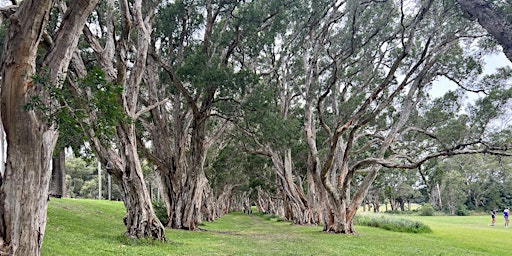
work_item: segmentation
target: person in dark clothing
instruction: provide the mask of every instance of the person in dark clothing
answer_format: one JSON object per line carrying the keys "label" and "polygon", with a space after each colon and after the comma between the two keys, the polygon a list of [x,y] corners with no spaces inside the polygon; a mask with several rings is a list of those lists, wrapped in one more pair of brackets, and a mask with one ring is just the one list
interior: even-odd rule
{"label": "person in dark clothing", "polygon": [[494,226],[496,221],[496,215],[497,209],[495,209],[491,211],[491,215],[492,219],[491,226]]}

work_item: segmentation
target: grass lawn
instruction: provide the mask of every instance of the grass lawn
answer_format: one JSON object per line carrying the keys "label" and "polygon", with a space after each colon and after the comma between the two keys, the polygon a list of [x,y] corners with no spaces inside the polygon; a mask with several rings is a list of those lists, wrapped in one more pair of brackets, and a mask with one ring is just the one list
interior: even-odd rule
{"label": "grass lawn", "polygon": [[268,220],[256,215],[250,216],[239,213],[228,214],[212,223],[202,223],[201,228],[207,231],[195,232],[168,229],[166,233],[167,242],[161,243],[146,240],[142,241],[128,239],[123,235],[124,227],[122,220],[124,213],[124,205],[120,202],[89,200],[57,199],[51,198],[48,211],[48,222],[41,255],[218,255],[399,255],[507,255],[512,247],[509,241],[512,235],[512,229],[505,229],[502,225],[504,220],[498,218],[497,226],[489,227],[490,216],[453,217],[438,216],[430,217],[408,216],[430,226],[433,232],[426,234],[399,233],[370,227],[356,226],[358,236],[324,234],[320,226],[295,226],[285,222],[279,222],[273,219]]}

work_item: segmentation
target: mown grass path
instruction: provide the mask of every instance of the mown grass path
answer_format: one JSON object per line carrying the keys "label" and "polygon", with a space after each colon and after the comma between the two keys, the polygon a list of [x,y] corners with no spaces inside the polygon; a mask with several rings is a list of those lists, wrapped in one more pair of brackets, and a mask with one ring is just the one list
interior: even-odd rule
{"label": "mown grass path", "polygon": [[238,212],[226,215],[212,223],[203,223],[200,227],[205,231],[195,232],[168,229],[166,235],[169,241],[162,243],[127,239],[123,234],[124,228],[122,221],[124,210],[123,203],[91,200],[51,199],[48,212],[48,223],[42,252],[43,256],[54,255],[176,255],[508,255],[512,246],[512,229],[505,229],[501,226],[489,227],[490,218],[486,216],[460,217],[410,217],[424,222],[432,228],[433,232],[429,234],[413,234],[393,232],[375,228],[356,226],[359,235],[355,236],[324,234],[319,226],[295,226],[285,222],[279,222],[274,219],[268,220],[256,215],[250,216]]}

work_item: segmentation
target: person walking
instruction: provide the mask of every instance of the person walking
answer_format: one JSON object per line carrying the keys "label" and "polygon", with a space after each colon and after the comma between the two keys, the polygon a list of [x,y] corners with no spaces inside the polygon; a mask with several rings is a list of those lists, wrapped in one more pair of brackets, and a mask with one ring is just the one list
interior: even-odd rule
{"label": "person walking", "polygon": [[505,221],[505,228],[508,228],[509,224],[509,208],[506,208],[503,213],[503,214]]}
{"label": "person walking", "polygon": [[491,226],[494,226],[496,221],[496,215],[497,209],[493,209],[491,212],[492,222],[491,221]]}

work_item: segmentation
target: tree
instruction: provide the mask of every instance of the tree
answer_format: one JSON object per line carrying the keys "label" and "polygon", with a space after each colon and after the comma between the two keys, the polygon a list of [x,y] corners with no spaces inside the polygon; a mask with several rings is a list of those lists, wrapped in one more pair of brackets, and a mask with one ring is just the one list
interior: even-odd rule
{"label": "tree", "polygon": [[162,6],[160,19],[156,26],[156,36],[151,70],[147,74],[147,93],[143,95],[148,105],[168,99],[169,104],[162,104],[152,109],[150,118],[141,121],[149,134],[143,138],[152,143],[145,156],[158,168],[163,194],[163,199],[168,210],[169,218],[167,225],[173,228],[196,230],[201,217],[201,210],[204,206],[211,207],[206,202],[205,195],[209,195],[209,183],[204,171],[204,165],[208,151],[229,127],[230,122],[239,115],[238,106],[257,79],[244,61],[264,46],[250,41],[267,32],[272,27],[274,15],[273,2],[246,2],[242,1],[198,2],[177,1]]}
{"label": "tree", "polygon": [[[300,47],[300,58],[289,58],[297,64],[290,67],[301,67],[300,72],[295,71],[294,82],[299,83],[304,100],[304,126],[310,159],[308,167],[324,200],[324,231],[338,233],[355,233],[352,220],[371,185],[379,173],[388,169],[416,169],[430,159],[459,154],[493,153],[500,154],[507,148],[476,139],[490,130],[484,129],[498,113],[492,111],[480,118],[481,125],[475,126],[477,115],[471,116],[472,122],[465,122],[465,116],[458,116],[435,127],[418,127],[416,110],[427,98],[427,92],[435,78],[442,75],[458,82],[462,89],[469,90],[464,81],[469,76],[473,77],[480,71],[478,61],[465,54],[463,45],[473,38],[479,38],[483,33],[460,17],[459,11],[453,2],[421,1],[410,3],[415,7],[406,9],[400,3],[347,1],[323,4],[316,2],[306,19],[290,23],[290,35]],[[493,97],[487,98],[497,109],[504,110],[504,98],[509,98],[508,90],[499,89],[503,98],[498,99],[489,83],[476,85]],[[466,133],[472,127],[482,128]],[[308,31],[301,34],[305,27]],[[463,137],[470,134],[475,137]]]}
{"label": "tree", "polygon": [[512,61],[512,19],[509,14],[512,9],[512,5],[510,1],[480,0],[457,0],[457,1],[464,13],[464,16],[471,20],[476,20],[482,27],[486,29],[491,36],[503,47],[503,51],[509,60]]}
{"label": "tree", "polygon": [[[26,108],[34,98],[40,100],[41,106],[52,106],[46,90],[32,80],[34,73],[45,71],[36,65],[37,54],[54,2],[49,0],[35,1],[26,0],[21,2],[14,14],[10,18],[1,62],[2,72],[1,113],[7,141],[7,161],[0,188],[0,244],[2,253],[10,255],[39,255],[45,229],[48,189],[51,158],[58,134],[55,124],[46,120],[44,115],[34,109]],[[77,34],[81,31],[87,18],[96,5],[97,0],[72,2],[61,20],[59,28],[54,38],[51,47],[47,50],[42,62],[51,78],[53,86],[58,86],[60,79],[65,75],[71,56],[78,42]]]}
{"label": "tree", "polygon": [[[99,7],[98,16],[94,23],[85,27],[84,34],[87,43],[82,46],[88,50],[73,55],[72,79],[68,79],[66,94],[59,95],[61,100],[67,104],[63,116],[69,115],[82,134],[86,137],[97,157],[121,189],[122,197],[126,210],[124,221],[126,228],[126,235],[135,238],[147,237],[157,240],[165,240],[164,227],[155,215],[148,190],[144,178],[141,161],[138,154],[138,144],[136,134],[136,122],[141,115],[147,112],[152,108],[140,108],[138,97],[146,65],[152,29],[152,16],[159,1],[137,1],[130,3],[126,1],[105,1]],[[93,65],[86,65],[85,57],[93,59]],[[91,30],[94,25],[98,30]]]}
{"label": "tree", "polygon": [[[75,156],[72,154],[66,156],[67,159],[66,164],[66,181],[67,187],[66,195],[71,198],[79,198],[98,199],[98,185],[97,162],[96,158],[88,159],[83,156]],[[113,200],[121,200],[120,189],[115,183],[111,188],[111,193],[110,198]],[[90,193],[84,193],[84,187],[86,183],[89,183]],[[103,198],[109,198],[108,191],[103,191]],[[105,187],[107,187],[107,177],[103,177],[102,180]],[[102,176],[106,176],[104,171]]]}
{"label": "tree", "polygon": [[278,49],[273,49],[266,52],[270,68],[276,70],[268,77],[264,77],[262,83],[254,88],[252,93],[247,98],[243,108],[243,121],[238,123],[239,129],[239,139],[244,145],[244,150],[248,153],[263,156],[270,160],[276,175],[276,187],[283,202],[283,218],[300,225],[315,224],[319,223],[319,214],[311,207],[315,202],[314,198],[306,198],[314,193],[310,186],[304,187],[301,181],[307,179],[306,174],[299,171],[305,164],[305,160],[300,161],[301,152],[304,152],[304,147],[300,142],[301,136],[300,117],[300,108],[293,108],[298,98],[290,87],[291,78],[283,77],[279,65],[284,60],[279,60],[273,52]]}

